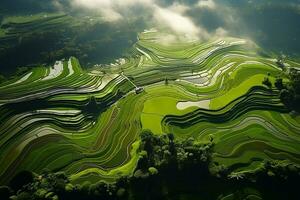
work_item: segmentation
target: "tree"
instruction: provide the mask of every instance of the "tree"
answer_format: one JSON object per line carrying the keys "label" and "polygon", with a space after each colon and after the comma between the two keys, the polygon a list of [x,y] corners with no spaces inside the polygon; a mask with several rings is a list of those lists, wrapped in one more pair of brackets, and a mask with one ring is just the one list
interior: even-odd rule
{"label": "tree", "polygon": [[149,167],[149,169],[148,170],[151,175],[155,175],[158,174],[158,170],[154,167]]}
{"label": "tree", "polygon": [[276,78],[275,82],[274,86],[275,84],[275,86],[278,90],[282,90],[284,87],[282,78],[278,77],[279,78]]}
{"label": "tree", "polygon": [[10,188],[6,186],[0,186],[0,195],[1,199],[6,200],[8,200],[12,192]]}
{"label": "tree", "polygon": [[272,86],[272,84],[268,77],[265,77],[262,83],[263,84],[265,85],[269,88],[273,87]]}
{"label": "tree", "polygon": [[284,68],[285,67],[284,63],[285,57],[285,55],[282,55],[282,54],[278,56],[276,63],[279,67]]}
{"label": "tree", "polygon": [[22,192],[18,193],[16,200],[33,200],[33,198],[29,192]]}
{"label": "tree", "polygon": [[288,108],[294,111],[300,112],[300,71],[296,69],[292,68],[290,68],[289,75],[288,77],[290,81],[287,85],[284,85],[282,80],[283,79],[278,77],[275,82],[275,86],[280,90],[279,98],[280,97],[282,103]]}
{"label": "tree", "polygon": [[104,199],[108,200],[111,199],[115,199],[114,196],[115,198],[117,188],[115,184],[113,183],[107,183],[103,181],[100,181],[94,184],[87,183],[88,191],[89,195],[94,196],[100,199]]}
{"label": "tree", "polygon": [[222,164],[223,165],[219,165],[218,163],[213,163],[211,167],[209,168],[210,172],[212,175],[220,178],[221,177],[227,177],[229,172],[229,170],[226,166]]}
{"label": "tree", "polygon": [[165,81],[165,85],[168,85],[169,81],[168,83],[168,78],[166,76]]}
{"label": "tree", "polygon": [[290,71],[289,76],[291,81],[291,85],[296,94],[300,94],[300,71],[297,70],[292,68]]}
{"label": "tree", "polygon": [[120,199],[127,199],[128,195],[128,193],[125,188],[119,188],[116,193],[116,194],[119,200]]}
{"label": "tree", "polygon": [[282,89],[280,93],[280,99],[285,106],[290,109],[292,109],[294,102],[295,95],[293,91],[293,90]]}
{"label": "tree", "polygon": [[85,181],[81,186],[81,190],[85,191],[85,192],[89,191],[91,185],[92,185],[90,181]]}
{"label": "tree", "polygon": [[32,182],[34,177],[33,176],[32,172],[30,172],[25,170],[20,172],[14,177],[10,182],[10,184],[11,188],[15,191],[18,191],[20,189],[24,186]]}
{"label": "tree", "polygon": [[154,137],[150,130],[146,130],[142,132],[140,136],[142,141],[142,145],[141,145],[144,150],[147,151],[149,157],[150,157],[153,151],[153,147],[155,146],[154,143]]}
{"label": "tree", "polygon": [[87,111],[85,112],[96,114],[98,111],[98,106],[96,98],[93,96],[91,96],[88,103],[86,105],[84,109],[84,111]]}
{"label": "tree", "polygon": [[168,137],[171,142],[173,142],[175,137],[174,138],[174,134],[170,133],[166,135],[168,136]]}
{"label": "tree", "polygon": [[135,171],[134,176],[136,178],[140,178],[144,179],[149,177],[149,173],[147,172],[142,171],[144,170],[139,169]]}

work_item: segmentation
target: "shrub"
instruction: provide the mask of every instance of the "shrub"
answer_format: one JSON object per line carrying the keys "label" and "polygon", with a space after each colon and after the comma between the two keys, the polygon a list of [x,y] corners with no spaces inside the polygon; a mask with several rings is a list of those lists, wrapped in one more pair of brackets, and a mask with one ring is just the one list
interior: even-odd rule
{"label": "shrub", "polygon": [[265,85],[269,88],[273,87],[272,86],[272,84],[268,77],[265,77],[262,83],[263,84]]}
{"label": "shrub", "polygon": [[20,189],[24,186],[28,184],[33,181],[34,176],[33,175],[31,172],[27,171],[23,171],[19,172],[10,182],[10,184],[11,188],[15,191],[18,191]]}
{"label": "shrub", "polygon": [[149,167],[149,169],[148,170],[151,175],[155,175],[158,174],[158,170],[154,167]]}
{"label": "shrub", "polygon": [[1,199],[6,200],[8,200],[11,194],[12,193],[10,188],[6,186],[0,186],[0,195]]}

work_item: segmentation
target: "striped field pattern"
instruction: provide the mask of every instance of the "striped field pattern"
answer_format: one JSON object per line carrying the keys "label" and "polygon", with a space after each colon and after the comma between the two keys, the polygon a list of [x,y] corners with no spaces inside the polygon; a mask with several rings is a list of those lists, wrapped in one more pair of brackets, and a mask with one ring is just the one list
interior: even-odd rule
{"label": "striped field pattern", "polygon": [[[291,163],[300,164],[300,116],[290,114],[278,98],[279,92],[274,86],[271,90],[261,83],[269,72],[269,78],[273,84],[276,76],[286,76],[282,69],[278,67],[275,60],[261,53],[261,49],[250,41],[236,38],[213,39],[205,43],[197,41],[173,42],[163,42],[162,40],[167,34],[154,31],[139,33],[138,41],[132,49],[132,56],[120,59],[115,63],[105,66],[97,66],[89,70],[83,70],[76,58],[72,57],[68,60],[58,61],[51,67],[36,67],[22,76],[6,82],[0,86],[0,183],[5,183],[18,172],[25,169],[40,173],[44,168],[54,171],[65,171],[73,182],[106,180],[111,182],[118,176],[131,173],[135,166],[138,158],[136,153],[139,143],[139,133],[144,129],[150,129],[154,134],[173,133],[178,139],[192,137],[202,142],[214,140],[213,162],[227,166],[232,171],[253,171],[265,160],[284,160]],[[299,68],[300,64],[287,60],[285,65]],[[135,93],[136,86],[143,87],[144,91],[140,93]]]}

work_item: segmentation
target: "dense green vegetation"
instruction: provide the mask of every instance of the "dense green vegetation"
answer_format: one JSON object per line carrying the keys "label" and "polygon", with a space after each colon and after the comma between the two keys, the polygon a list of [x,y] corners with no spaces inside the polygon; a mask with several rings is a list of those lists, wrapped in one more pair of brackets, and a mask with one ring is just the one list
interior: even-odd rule
{"label": "dense green vegetation", "polygon": [[[10,196],[14,199],[121,199],[231,199],[297,199],[297,192],[295,182],[300,177],[299,166],[279,162],[265,161],[257,172],[249,174],[245,173],[227,174],[228,170],[219,168],[217,173],[213,173],[209,172],[209,166],[211,163],[211,154],[213,150],[213,142],[202,143],[191,138],[183,140],[176,140],[172,134],[156,136],[148,131],[144,131],[141,135],[141,144],[138,151],[139,157],[138,163],[132,175],[123,176],[112,183],[106,183],[102,181],[92,184],[88,180],[80,185],[71,183],[67,176],[63,173],[56,173],[44,172],[39,175],[35,175],[27,171],[20,172],[10,183],[11,188],[7,187],[0,188],[1,196],[6,199]],[[277,188],[281,189],[277,191],[272,191]],[[221,187],[216,190],[215,187]]]}
{"label": "dense green vegetation", "polygon": [[[11,185],[16,195],[40,195],[42,200],[47,194],[49,198],[93,198],[98,195],[105,199],[127,198],[125,193],[132,199],[140,199],[147,192],[154,195],[148,198],[175,198],[177,191],[184,195],[178,199],[192,199],[197,197],[189,196],[189,187],[196,194],[206,188],[208,192],[204,199],[230,199],[234,198],[271,199],[281,199],[281,193],[274,193],[264,184],[270,184],[279,188],[282,180],[287,180],[283,188],[289,188],[291,199],[296,196],[292,182],[299,179],[300,149],[299,143],[300,117],[297,112],[299,88],[299,63],[288,59],[283,61],[285,68],[269,55],[261,54],[262,50],[251,41],[237,38],[212,39],[206,42],[193,41],[175,42],[166,41],[170,34],[149,30],[138,35],[138,39],[128,56],[106,65],[95,65],[91,70],[84,70],[75,57],[58,61],[52,67],[38,66],[31,69],[20,70],[20,75],[0,84],[0,184],[7,185],[14,182],[13,178],[23,171],[29,171],[35,174],[29,184],[18,193],[19,186]],[[213,184],[225,189],[215,193],[210,190]],[[119,179],[123,177],[128,181],[125,185]]]}

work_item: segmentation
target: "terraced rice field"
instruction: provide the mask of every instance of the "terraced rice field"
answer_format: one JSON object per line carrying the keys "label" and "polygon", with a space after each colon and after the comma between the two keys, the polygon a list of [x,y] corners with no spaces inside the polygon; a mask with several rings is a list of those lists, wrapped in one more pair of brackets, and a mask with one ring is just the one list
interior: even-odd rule
{"label": "terraced rice field", "polygon": [[[48,14],[40,14],[24,16],[13,16],[5,18],[1,23],[0,34],[0,47],[3,48],[10,46],[14,42],[23,40],[29,34],[33,34],[45,31],[45,32],[54,29],[58,29],[63,26],[67,26],[72,20],[72,18],[64,14]],[[72,23],[75,27],[76,23]]]}
{"label": "terraced rice field", "polygon": [[[278,98],[278,92],[275,88],[269,89],[261,83],[270,72],[270,79],[274,82],[275,77],[284,73],[271,58],[260,55],[260,49],[250,41],[236,38],[223,38],[203,43],[198,41],[180,42],[165,44],[161,39],[167,35],[153,31],[148,31],[138,35],[138,41],[134,46],[131,57],[122,59],[116,63],[103,67],[98,66],[89,71],[83,70],[76,58],[57,62],[51,67],[37,67],[22,76],[0,85],[0,179],[3,184],[20,170],[26,169],[39,173],[45,168],[55,171],[65,171],[74,182],[105,180],[110,181],[123,174],[130,174],[135,167],[138,157],[136,151],[139,145],[139,133],[144,129],[150,129],[154,134],[173,133],[178,138],[192,137],[203,142],[213,140],[215,144],[213,158],[213,162],[226,166],[232,171],[251,171],[260,166],[263,160],[275,159],[300,164],[300,117],[291,115]],[[287,60],[287,64],[299,68],[300,64]],[[142,87],[144,91],[136,93],[136,87]]]}

